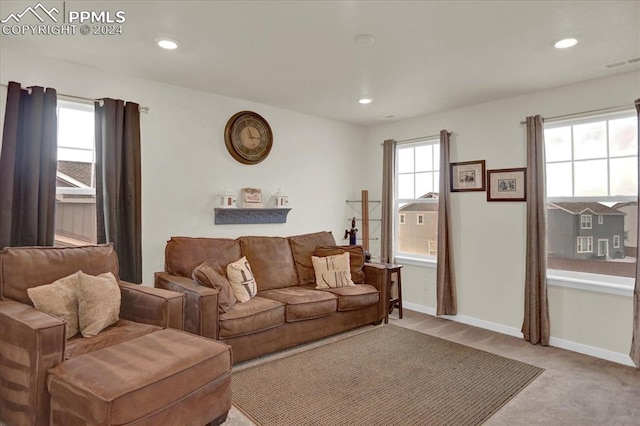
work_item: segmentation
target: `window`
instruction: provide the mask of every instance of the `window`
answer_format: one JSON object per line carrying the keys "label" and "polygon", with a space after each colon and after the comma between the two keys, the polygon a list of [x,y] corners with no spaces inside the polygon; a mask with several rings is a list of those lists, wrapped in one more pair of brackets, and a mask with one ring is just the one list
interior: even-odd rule
{"label": "window", "polygon": [[[545,123],[546,174],[548,219],[548,265],[550,269],[627,277],[635,277],[637,242],[634,237],[638,202],[638,160],[637,119],[634,111],[602,115],[560,122]],[[621,235],[632,237],[621,245],[620,240]],[[597,216],[597,227],[593,223],[593,216]]]}
{"label": "window", "polygon": [[69,246],[96,243],[95,167],[94,128],[94,105],[58,99],[58,161],[56,181],[56,222],[54,244],[60,246]]}
{"label": "window", "polygon": [[577,242],[577,252],[580,253],[591,253],[593,250],[593,239],[592,235],[587,237],[578,237]]}
{"label": "window", "polygon": [[408,144],[399,144],[396,149],[396,173],[395,208],[397,213],[395,251],[397,256],[401,256],[427,260],[433,260],[436,255],[435,243],[430,243],[437,241],[439,170],[439,139],[434,139]]}

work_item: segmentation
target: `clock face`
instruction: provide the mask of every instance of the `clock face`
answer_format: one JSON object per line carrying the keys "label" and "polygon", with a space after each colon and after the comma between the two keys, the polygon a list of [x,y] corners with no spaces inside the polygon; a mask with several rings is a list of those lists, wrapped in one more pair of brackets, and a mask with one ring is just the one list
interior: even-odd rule
{"label": "clock face", "polygon": [[270,126],[265,119],[256,113],[248,111],[242,111],[231,117],[226,126],[225,131],[225,143],[230,154],[238,161],[244,164],[256,164],[264,160],[268,155],[272,146],[272,134]]}

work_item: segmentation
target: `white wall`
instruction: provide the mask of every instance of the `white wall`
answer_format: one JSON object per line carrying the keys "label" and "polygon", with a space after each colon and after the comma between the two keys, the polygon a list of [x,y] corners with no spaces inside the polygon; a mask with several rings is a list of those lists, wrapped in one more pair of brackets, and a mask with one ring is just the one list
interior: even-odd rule
{"label": "white wall", "polygon": [[[538,114],[548,117],[622,105],[632,106],[640,91],[640,71],[594,80],[527,95],[376,126],[367,130],[367,181],[381,182],[382,149],[379,144],[386,139],[400,140],[436,134],[443,128],[453,132],[451,147],[451,162],[486,159],[487,169],[522,167],[526,166],[525,127],[519,123],[527,116]],[[476,320],[518,333],[523,317],[523,285],[525,273],[525,203],[487,202],[485,193],[452,193],[454,263],[457,280],[459,316]],[[623,296],[585,294],[581,291],[562,288],[551,288],[549,292],[551,331],[552,337],[627,356],[630,347],[632,316],[632,298]],[[403,294],[406,301],[427,309],[435,309],[435,269],[408,266],[403,269]],[[371,197],[381,197],[378,191]]]}
{"label": "white wall", "polygon": [[[344,200],[359,198],[363,166],[361,161],[354,161],[361,153],[366,132],[362,127],[217,95],[111,73],[81,65],[40,57],[34,57],[3,48],[0,69],[0,82],[17,81],[25,86],[34,85],[53,87],[60,93],[91,98],[108,97],[133,101],[151,108],[148,114],[141,114],[142,166],[143,279],[145,284],[153,286],[153,272],[163,270],[165,242],[173,235],[235,237],[242,235],[292,235],[323,230],[332,231],[338,242],[342,242],[343,231],[349,226],[346,218],[354,213]],[[227,187],[237,190],[243,187],[260,187],[267,198],[281,187],[289,196],[290,211],[287,224],[240,225],[214,225],[213,211],[218,193]],[[240,110],[253,110],[267,119],[274,133],[274,144],[269,157],[258,165],[247,166],[234,161],[226,149],[223,136],[227,119]],[[6,98],[6,88],[2,89],[2,104]]]}

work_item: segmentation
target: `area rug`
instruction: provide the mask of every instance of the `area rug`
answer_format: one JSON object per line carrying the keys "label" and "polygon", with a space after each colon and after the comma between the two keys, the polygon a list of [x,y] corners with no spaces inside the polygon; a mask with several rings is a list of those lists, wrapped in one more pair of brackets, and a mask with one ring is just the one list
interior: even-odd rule
{"label": "area rug", "polygon": [[394,325],[377,326],[370,331],[255,366],[234,371],[232,381],[234,405],[257,425],[264,426],[303,425],[476,425],[481,424],[545,370],[537,367]]}

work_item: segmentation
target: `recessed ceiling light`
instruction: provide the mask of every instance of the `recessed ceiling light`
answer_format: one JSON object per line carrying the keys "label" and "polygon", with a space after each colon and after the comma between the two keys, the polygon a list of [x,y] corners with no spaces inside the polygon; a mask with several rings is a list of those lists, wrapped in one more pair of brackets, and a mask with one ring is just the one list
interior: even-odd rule
{"label": "recessed ceiling light", "polygon": [[361,104],[369,104],[374,100],[371,98],[362,98],[357,101]]}
{"label": "recessed ceiling light", "polygon": [[569,48],[574,46],[578,43],[578,39],[574,37],[568,37],[570,38],[565,38],[558,40],[554,42],[554,47],[557,49],[562,49]]}
{"label": "recessed ceiling light", "polygon": [[180,44],[177,40],[168,38],[160,38],[156,40],[158,46],[164,49],[170,50],[174,50],[178,48]]}
{"label": "recessed ceiling light", "polygon": [[353,39],[356,44],[361,45],[369,45],[373,43],[374,43],[375,39],[372,35],[368,34],[358,34],[360,35],[356,35]]}

